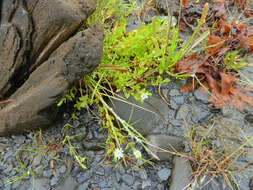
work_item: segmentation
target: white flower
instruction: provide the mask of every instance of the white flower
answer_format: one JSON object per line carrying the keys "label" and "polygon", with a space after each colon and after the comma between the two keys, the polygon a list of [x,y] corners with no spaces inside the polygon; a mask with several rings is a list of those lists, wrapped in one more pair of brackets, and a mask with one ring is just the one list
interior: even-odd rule
{"label": "white flower", "polygon": [[176,26],[177,25],[177,21],[176,17],[172,16],[172,26]]}
{"label": "white flower", "polygon": [[135,139],[137,143],[141,143],[142,141],[140,138],[136,137]]}
{"label": "white flower", "polygon": [[116,148],[114,154],[115,158],[118,160],[121,158],[123,158],[123,152],[121,148]]}
{"label": "white flower", "polygon": [[141,99],[144,100],[148,98],[148,94],[146,93],[142,93],[140,96]]}
{"label": "white flower", "polygon": [[134,153],[134,156],[138,159],[140,159],[142,156],[140,151],[138,150],[136,150],[132,153]]}

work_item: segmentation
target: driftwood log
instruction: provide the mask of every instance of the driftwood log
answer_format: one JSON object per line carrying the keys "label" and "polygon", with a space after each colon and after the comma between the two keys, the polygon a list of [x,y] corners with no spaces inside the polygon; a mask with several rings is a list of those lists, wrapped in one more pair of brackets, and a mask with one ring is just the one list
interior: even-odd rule
{"label": "driftwood log", "polygon": [[101,25],[96,23],[85,30],[77,32],[81,25],[95,10],[95,3],[91,0],[2,0],[0,6],[1,10],[0,25],[0,136],[29,130],[49,126],[55,119],[57,111],[57,102],[62,98],[73,83],[86,74],[94,70],[101,60],[102,56],[103,29]]}

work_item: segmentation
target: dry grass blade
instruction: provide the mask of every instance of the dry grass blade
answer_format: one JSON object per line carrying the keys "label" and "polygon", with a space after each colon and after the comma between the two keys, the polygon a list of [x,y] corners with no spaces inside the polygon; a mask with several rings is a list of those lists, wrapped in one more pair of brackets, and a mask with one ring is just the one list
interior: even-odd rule
{"label": "dry grass blade", "polygon": [[237,183],[238,178],[233,175],[237,175],[242,172],[251,172],[249,168],[250,164],[244,161],[240,163],[240,159],[246,155],[252,150],[248,148],[249,145],[252,149],[251,141],[253,140],[253,136],[250,136],[243,131],[240,127],[232,123],[228,124],[226,119],[216,117],[210,121],[206,125],[187,127],[187,136],[190,143],[192,158],[192,164],[193,172],[191,176],[195,179],[193,186],[197,186],[201,185],[203,188],[203,183],[206,183],[205,177],[209,176],[207,180],[210,178],[215,178],[214,183],[219,181],[216,180],[224,179],[221,182],[224,188],[232,189],[236,186],[240,189]]}
{"label": "dry grass blade", "polygon": [[7,99],[9,100],[4,100],[0,101],[0,104],[8,103],[9,102],[14,101],[11,99]]}

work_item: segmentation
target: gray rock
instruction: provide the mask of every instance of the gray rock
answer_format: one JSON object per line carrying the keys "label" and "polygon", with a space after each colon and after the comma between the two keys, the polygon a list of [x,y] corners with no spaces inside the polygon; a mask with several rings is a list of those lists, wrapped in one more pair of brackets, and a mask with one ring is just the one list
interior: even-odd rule
{"label": "gray rock", "polygon": [[22,144],[25,142],[26,138],[24,135],[20,135],[13,137],[13,140],[14,138],[16,143],[21,145]]}
{"label": "gray rock", "polygon": [[89,184],[90,189],[99,189],[98,182],[96,180],[96,183],[94,179],[93,183]]}
{"label": "gray rock", "polygon": [[34,180],[34,187],[36,187],[36,190],[46,190],[50,189],[49,184],[49,180],[46,178],[39,178],[38,180],[38,178]]}
{"label": "gray rock", "polygon": [[21,185],[21,181],[17,181],[12,184],[12,188],[15,189],[19,188]]}
{"label": "gray rock", "polygon": [[203,176],[199,181],[198,183],[196,179],[191,186],[192,189],[197,190],[208,190],[221,189],[219,188],[224,189],[218,185],[221,185],[218,183],[217,182],[215,179],[212,179],[211,181],[207,181],[210,180],[210,177],[208,174],[207,176]]}
{"label": "gray rock", "polygon": [[127,25],[126,26],[126,32],[130,32],[131,30],[135,30],[134,31],[138,29],[141,25],[143,23],[139,20],[129,20]]}
{"label": "gray rock", "polygon": [[181,119],[179,120],[186,119],[187,116],[191,109],[188,105],[184,104],[181,106],[180,107],[177,111],[175,118],[176,119]]}
{"label": "gray rock", "polygon": [[108,186],[106,180],[104,180],[100,182],[99,181],[98,186],[102,189],[103,189],[107,187]]}
{"label": "gray rock", "polygon": [[53,174],[51,169],[46,169],[48,170],[44,170],[43,175],[45,177],[51,177]]}
{"label": "gray rock", "polygon": [[171,174],[171,170],[167,168],[164,168],[160,170],[159,169],[158,173],[157,173],[160,180],[163,181],[167,180],[170,176]]}
{"label": "gray rock", "polygon": [[162,190],[166,190],[167,189],[165,185],[163,184],[156,184],[156,186],[154,186],[154,188],[157,187],[157,189]]}
{"label": "gray rock", "polygon": [[[108,186],[108,187],[112,187],[115,182],[117,181],[115,175],[110,175],[110,176],[106,178]],[[113,174],[112,170],[110,173],[111,174]]]}
{"label": "gray rock", "polygon": [[[249,79],[251,81],[253,81],[253,69],[250,65],[249,67],[244,67],[240,69],[240,72],[245,76],[241,78],[243,79],[244,81],[245,79],[245,77]],[[248,63],[252,63],[253,59],[251,55],[251,58],[249,55],[248,59]]]}
{"label": "gray rock", "polygon": [[74,190],[76,189],[78,185],[74,178],[70,176],[66,178],[63,183],[57,186],[54,190]]}
{"label": "gray rock", "polygon": [[[248,171],[246,175],[243,173],[245,173],[244,171],[240,173],[235,175],[236,181],[238,184],[240,188],[240,189],[247,190],[252,190],[252,187],[250,185],[250,180],[249,176],[252,176],[252,171]],[[234,189],[236,189],[236,187],[235,182],[234,184],[232,180],[231,179]]]}
{"label": "gray rock", "polygon": [[[170,122],[170,123],[173,127],[177,127],[180,128],[184,125],[184,121],[181,119],[172,119],[168,121]],[[183,132],[180,132],[180,136],[182,133]]]}
{"label": "gray rock", "polygon": [[33,187],[33,183],[31,178],[29,181],[25,181],[23,185],[22,183],[22,186],[19,187],[18,190],[33,190],[34,188]]}
{"label": "gray rock", "polygon": [[177,96],[181,96],[182,95],[178,89],[174,88],[175,89],[171,89],[168,93],[168,95],[172,97]]}
{"label": "gray rock", "polygon": [[151,180],[149,179],[142,182],[142,189],[146,188],[151,186]]}
{"label": "gray rock", "polygon": [[144,170],[142,171],[140,171],[139,176],[142,180],[147,180],[148,177],[146,171]]}
{"label": "gray rock", "polygon": [[175,96],[177,97],[173,97],[173,99],[177,105],[181,105],[185,103],[185,96]]}
{"label": "gray rock", "polygon": [[[162,151],[165,150],[173,152],[178,151],[181,152],[184,148],[183,138],[175,137],[167,135],[161,134],[153,134],[155,135],[151,135],[147,136],[147,139],[151,145],[148,146],[148,149],[156,155],[157,155],[160,160],[170,160],[172,156],[173,155],[169,153],[164,151]],[[160,148],[164,149],[162,150],[159,149]]]}
{"label": "gray rock", "polygon": [[91,158],[95,156],[95,152],[93,151],[86,151],[86,153],[87,157],[91,157]]}
{"label": "gray rock", "polygon": [[40,155],[38,155],[34,157],[32,164],[35,168],[36,167],[41,163],[42,156]]}
{"label": "gray rock", "polygon": [[84,183],[80,185],[79,185],[77,189],[78,190],[84,190],[88,189],[88,183]]}
{"label": "gray rock", "polygon": [[82,183],[88,181],[89,177],[90,179],[90,174],[89,176],[88,172],[85,171],[77,175],[76,179],[78,183]]}
{"label": "gray rock", "polygon": [[122,181],[129,186],[133,185],[134,181],[134,180],[133,176],[132,176],[128,174],[124,174],[122,177]]}
{"label": "gray rock", "polygon": [[[103,188],[103,190],[118,190],[116,188],[106,187],[107,188]],[[83,190],[83,189],[82,188],[82,190]]]}
{"label": "gray rock", "polygon": [[66,169],[67,169],[65,165],[62,165],[59,169],[60,174],[61,173],[65,173]]}
{"label": "gray rock", "polygon": [[3,188],[4,186],[4,182],[2,178],[0,181],[0,188]]}
{"label": "gray rock", "polygon": [[194,123],[199,123],[203,122],[207,120],[207,118],[211,116],[211,113],[206,105],[202,104],[198,103],[200,102],[193,101],[192,104],[191,106],[190,104],[191,112],[191,119],[193,122]]}
{"label": "gray rock", "polygon": [[61,177],[58,172],[54,175],[53,176],[50,181],[50,186],[53,186],[57,185],[60,180]]}
{"label": "gray rock", "polygon": [[137,190],[141,189],[142,185],[143,184],[139,181],[135,181],[132,187],[133,190]]}
{"label": "gray rock", "polygon": [[4,186],[4,190],[11,190],[12,188],[11,184],[7,184]]}
{"label": "gray rock", "polygon": [[98,139],[94,140],[91,140],[82,142],[83,148],[86,150],[98,151],[103,149],[104,145],[105,144],[103,139]]}
{"label": "gray rock", "polygon": [[39,166],[32,170],[38,175],[42,175],[43,173],[43,169],[44,171],[43,165],[39,165]]}
{"label": "gray rock", "polygon": [[190,175],[192,171],[189,161],[189,160],[186,159],[181,157],[175,157],[173,161],[174,165],[172,173],[172,177],[171,182],[169,189],[172,190],[178,190],[183,189],[189,184],[191,180],[190,179]]}
{"label": "gray rock", "polygon": [[[223,179],[220,175],[220,177],[215,177],[208,175],[204,175],[200,180],[199,178],[198,183],[196,179],[193,183],[191,188],[194,190],[214,190],[221,189],[230,190],[231,188],[231,187],[226,181],[225,183]],[[232,177],[236,180],[236,184],[235,185],[234,181],[228,178],[229,182],[232,186],[232,189],[239,189],[237,188],[244,190],[251,190],[250,187],[250,180],[246,176],[239,174],[239,175],[237,174]]]}
{"label": "gray rock", "polygon": [[100,168],[97,168],[95,172],[97,175],[104,176],[105,174],[104,168],[102,167],[98,167]]}
{"label": "gray rock", "polygon": [[248,148],[246,149],[245,147],[245,151],[249,152],[248,153],[245,157],[245,158],[247,162],[252,164],[253,162],[253,148]]}
{"label": "gray rock", "polygon": [[227,105],[226,106],[221,108],[221,112],[224,117],[231,118],[232,117],[234,112],[235,112],[235,107],[233,105],[229,104]]}
{"label": "gray rock", "polygon": [[6,174],[9,174],[13,169],[13,165],[10,165],[6,166],[6,167],[2,172]]}
{"label": "gray rock", "polygon": [[[146,136],[144,135],[152,134],[153,130],[154,130],[155,126],[163,125],[164,122],[167,117],[168,106],[167,105],[162,99],[156,96],[151,96],[142,104],[138,101],[137,101],[132,97],[131,97],[125,101],[129,101],[132,104],[142,107],[142,108],[137,107],[121,101],[112,99],[113,103],[113,108],[114,110],[123,120],[128,121],[130,116],[132,116],[130,123],[134,123],[133,127],[143,135]],[[121,96],[125,96],[121,93],[120,94]]]}
{"label": "gray rock", "polygon": [[198,90],[195,90],[194,93],[195,98],[199,101],[200,101],[205,104],[208,104],[209,102],[209,97],[208,93],[203,93]]}
{"label": "gray rock", "polygon": [[247,116],[246,114],[244,118],[245,120],[246,121],[250,123],[253,124],[253,115],[251,114],[247,114]]}
{"label": "gray rock", "polygon": [[131,187],[127,186],[126,184],[122,183],[120,187],[120,190],[131,190]]}
{"label": "gray rock", "polygon": [[170,108],[175,109],[173,110],[177,110],[178,109],[180,105],[179,106],[173,98],[170,98],[169,100]]}
{"label": "gray rock", "polygon": [[176,110],[180,107],[179,106],[185,103],[185,100],[186,96],[179,92],[180,91],[176,88],[174,88],[169,91],[167,97],[168,95],[168,98],[170,105],[171,108]]}

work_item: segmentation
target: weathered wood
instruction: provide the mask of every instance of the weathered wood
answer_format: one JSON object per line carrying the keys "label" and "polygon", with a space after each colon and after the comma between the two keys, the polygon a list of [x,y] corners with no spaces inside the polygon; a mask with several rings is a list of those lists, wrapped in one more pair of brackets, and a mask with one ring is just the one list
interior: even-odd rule
{"label": "weathered wood", "polygon": [[48,126],[55,118],[57,111],[56,105],[59,100],[67,91],[75,81],[79,79],[84,75],[94,70],[99,63],[102,56],[103,28],[100,24],[94,24],[87,29],[76,34],[70,38],[79,27],[82,22],[95,10],[95,3],[91,0],[21,0],[17,1],[13,0],[4,0],[1,14],[2,18],[2,23],[0,26],[0,100],[5,100],[1,97],[11,99],[12,101],[0,104],[0,136],[15,132],[21,132],[32,129]]}

